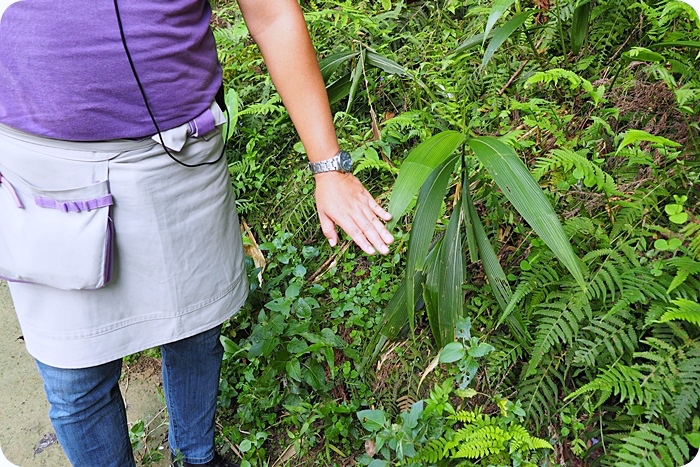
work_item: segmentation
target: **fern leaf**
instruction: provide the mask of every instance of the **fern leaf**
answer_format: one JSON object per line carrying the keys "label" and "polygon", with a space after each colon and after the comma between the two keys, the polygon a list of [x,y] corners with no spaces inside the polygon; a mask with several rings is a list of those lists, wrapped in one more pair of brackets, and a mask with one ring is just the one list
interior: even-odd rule
{"label": "fern leaf", "polygon": [[676,299],[671,302],[678,307],[674,309],[670,308],[661,317],[658,321],[663,323],[675,320],[682,320],[700,327],[700,305],[699,303],[684,299]]}

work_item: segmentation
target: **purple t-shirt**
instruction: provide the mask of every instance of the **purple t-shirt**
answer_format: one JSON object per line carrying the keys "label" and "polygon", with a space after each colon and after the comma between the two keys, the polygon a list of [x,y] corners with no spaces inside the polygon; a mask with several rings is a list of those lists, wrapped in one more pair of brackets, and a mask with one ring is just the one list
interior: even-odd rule
{"label": "purple t-shirt", "polygon": [[[93,141],[151,136],[155,130],[132,72],[120,36],[113,0],[5,0],[0,3],[0,123],[27,132],[52,138],[77,141]],[[211,9],[207,0],[119,0],[119,7],[128,46],[154,115],[161,131],[183,124],[202,113],[213,101],[221,82],[221,72],[217,57],[214,38],[209,28]]]}

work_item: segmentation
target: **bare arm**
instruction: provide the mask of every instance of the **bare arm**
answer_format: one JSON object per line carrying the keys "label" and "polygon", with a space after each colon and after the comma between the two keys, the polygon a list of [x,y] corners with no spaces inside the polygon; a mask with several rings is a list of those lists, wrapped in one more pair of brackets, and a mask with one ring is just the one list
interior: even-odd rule
{"label": "bare arm", "polygon": [[[301,9],[296,0],[237,0],[251,35],[260,48],[273,81],[286,107],[303,143],[310,161],[319,161],[332,157],[339,149],[324,83],[318,67],[315,51],[311,42]],[[376,251],[385,254],[389,253],[388,245],[394,240],[381,220],[390,220],[390,215],[380,207],[354,175],[335,172],[316,174],[316,202],[322,229],[330,244],[335,246],[338,240],[335,225],[341,227],[365,252],[372,254]]]}

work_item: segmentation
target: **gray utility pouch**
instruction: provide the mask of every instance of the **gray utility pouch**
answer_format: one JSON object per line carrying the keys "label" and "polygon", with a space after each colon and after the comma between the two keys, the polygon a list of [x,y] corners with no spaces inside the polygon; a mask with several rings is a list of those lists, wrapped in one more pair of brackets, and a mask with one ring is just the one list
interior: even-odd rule
{"label": "gray utility pouch", "polygon": [[0,277],[9,281],[39,284],[66,290],[96,289],[105,286],[112,277],[113,240],[114,232],[111,216],[112,197],[107,180],[81,187],[57,190],[46,190],[34,186],[0,164]]}

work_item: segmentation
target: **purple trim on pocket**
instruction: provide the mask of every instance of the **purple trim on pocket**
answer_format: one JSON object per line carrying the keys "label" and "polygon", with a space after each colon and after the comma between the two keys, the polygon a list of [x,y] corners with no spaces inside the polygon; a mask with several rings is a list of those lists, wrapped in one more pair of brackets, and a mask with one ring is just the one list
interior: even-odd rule
{"label": "purple trim on pocket", "polygon": [[37,206],[45,208],[56,209],[65,212],[74,212],[89,211],[100,208],[110,206],[113,204],[113,199],[111,194],[109,194],[99,198],[83,201],[59,201],[54,199],[37,196],[35,198],[35,202]]}
{"label": "purple trim on pocket", "polygon": [[16,206],[20,209],[23,209],[24,207],[16,192],[14,188],[7,179],[3,177],[1,173],[0,174],[0,185],[5,185],[8,189],[10,192],[10,194],[15,202]]}
{"label": "purple trim on pocket", "polygon": [[104,285],[111,281],[112,277],[113,260],[114,252],[114,238],[115,232],[113,220],[110,212],[107,223],[107,229],[105,247],[105,255],[104,278]]}

